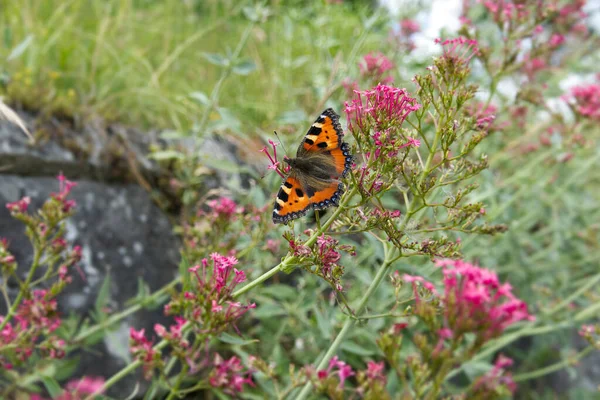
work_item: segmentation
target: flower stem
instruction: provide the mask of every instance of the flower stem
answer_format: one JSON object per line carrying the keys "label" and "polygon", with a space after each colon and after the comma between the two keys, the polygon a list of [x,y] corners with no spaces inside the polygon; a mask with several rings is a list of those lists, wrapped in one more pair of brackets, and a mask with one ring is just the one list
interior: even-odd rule
{"label": "flower stem", "polygon": [[[288,254],[283,260],[283,261],[246,285],[232,293],[232,297],[236,298],[237,297],[252,289],[268,279],[275,275],[280,271],[285,269],[290,266],[292,266],[297,259],[294,255]],[[338,217],[350,200],[356,193],[357,189],[354,186],[343,198],[339,205],[325,223],[319,229],[315,230],[309,239],[303,244],[306,246],[310,246],[315,243],[318,237],[324,233]]]}
{"label": "flower stem", "polygon": [[24,296],[26,292],[29,288],[29,285],[32,280],[35,273],[39,265],[40,258],[43,251],[44,246],[43,244],[35,247],[34,254],[34,258],[25,281],[23,282],[17,295],[14,301],[11,305],[6,316],[0,323],[0,332],[5,327],[14,315]]}
{"label": "flower stem", "polygon": [[[395,248],[390,251],[386,251],[386,257],[366,292],[361,299],[356,309],[356,314],[359,314],[364,308],[368,300],[378,287],[386,274],[391,263],[394,258]],[[342,328],[319,363],[316,369],[317,371],[325,368],[330,359],[333,357],[349,332],[356,322],[355,318],[348,317]],[[296,400],[302,400],[306,398],[310,392],[312,384],[308,381],[296,398]]]}
{"label": "flower stem", "polygon": [[566,358],[554,364],[532,371],[513,376],[513,380],[516,382],[528,380],[540,377],[548,374],[562,369],[570,365],[573,365],[586,356],[595,349],[593,346],[588,346],[583,350],[575,355],[571,357]]}
{"label": "flower stem", "polygon": [[141,309],[147,301],[159,297],[180,283],[180,278],[177,278],[172,281],[151,295],[142,303],[136,304],[116,314],[112,315],[103,322],[82,331],[74,338],[74,342],[81,342],[98,331],[106,328]]}

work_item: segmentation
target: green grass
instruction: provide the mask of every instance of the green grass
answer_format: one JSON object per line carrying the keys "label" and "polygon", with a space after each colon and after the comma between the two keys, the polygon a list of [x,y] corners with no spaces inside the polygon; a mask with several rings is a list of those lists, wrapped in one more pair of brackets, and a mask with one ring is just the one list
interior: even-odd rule
{"label": "green grass", "polygon": [[[226,2],[140,1],[126,0],[92,1],[33,0],[3,2],[0,24],[3,39],[0,54],[5,77],[9,79],[4,91],[9,101],[34,109],[80,117],[99,116],[145,127],[189,129],[203,111],[203,105],[188,96],[199,91],[209,96],[220,76],[222,67],[211,63],[205,54],[225,54],[233,51],[250,22],[242,11],[248,2]],[[273,1],[267,22],[253,27],[240,56],[248,74],[225,80],[219,94],[217,105],[244,117],[245,123],[260,126],[287,112],[301,110],[313,113],[337,87],[349,70],[355,69],[359,55],[381,46],[380,40],[388,30],[379,21],[373,21],[367,26],[364,10],[318,1],[301,8],[291,8]],[[14,58],[15,47],[22,51]]]}

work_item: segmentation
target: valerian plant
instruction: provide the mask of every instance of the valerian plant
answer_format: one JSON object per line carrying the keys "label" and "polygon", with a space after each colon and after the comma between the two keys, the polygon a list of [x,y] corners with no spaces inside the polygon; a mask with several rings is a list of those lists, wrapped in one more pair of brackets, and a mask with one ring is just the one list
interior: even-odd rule
{"label": "valerian plant", "polygon": [[[511,375],[512,360],[498,352],[518,337],[565,327],[567,323],[543,325],[550,311],[537,320],[509,283],[492,271],[461,259],[462,238],[506,232],[506,225],[488,223],[486,205],[478,195],[478,183],[490,160],[482,149],[494,149],[500,133],[520,132],[526,114],[544,108],[544,74],[568,41],[588,36],[578,22],[584,2],[466,1],[460,36],[436,39],[441,55],[403,87],[393,84],[396,63],[380,51],[370,52],[355,63],[360,80],[341,80],[347,92],[343,108],[346,120],[345,138],[352,146],[355,165],[344,180],[345,192],[335,209],[296,221],[282,231],[272,228],[267,207],[220,196],[204,201],[180,229],[184,243],[179,278],[161,290],[103,321],[103,327],[118,322],[150,301],[171,295],[163,310],[173,321],[165,326],[157,323],[151,333],[132,326],[129,333],[129,351],[134,360],[109,379],[86,378],[66,383],[63,389],[31,364],[31,355],[49,364],[103,328],[99,325],[83,328],[71,341],[56,334],[61,323],[56,301],[81,253],[64,241],[64,222],[76,205],[66,198],[74,185],[61,177],[61,189],[35,214],[28,213],[28,197],[7,205],[13,215],[24,223],[35,253],[26,279],[19,278],[8,240],[0,241],[3,293],[9,310],[0,319],[0,375],[8,384],[3,396],[24,395],[38,399],[42,381],[50,395],[60,398],[93,398],[138,369],[150,383],[145,398],[192,396],[204,390],[231,397],[249,395],[304,399],[314,393],[335,399],[356,398],[499,398],[511,395],[519,378]],[[598,84],[586,84],[569,89],[562,98],[577,118],[570,122],[552,113],[552,129],[560,130],[573,148],[583,142],[580,132],[598,122]],[[309,296],[327,300],[301,287],[307,281],[322,283],[333,312],[324,318],[319,307],[303,309],[290,304],[283,314],[275,314],[278,332],[293,331],[291,342],[265,350],[281,338],[265,330],[247,339],[257,324],[249,320],[273,311],[264,306],[275,295],[294,299]],[[208,57],[224,69],[210,96],[197,96],[206,106],[196,129],[203,132],[217,107],[221,85],[233,73],[252,30],[265,19],[256,15],[249,19],[237,49],[228,57]],[[178,179],[173,182],[187,206],[195,202],[199,182],[196,153],[178,167]],[[573,317],[588,345],[578,358],[598,347],[599,327],[582,323],[595,314],[592,306]],[[497,104],[499,85],[507,76],[520,79],[519,103]],[[459,391],[448,380],[465,370],[468,363],[484,359],[493,361],[487,371],[479,370]],[[414,49],[413,35],[419,28],[413,20],[404,20],[395,35],[401,49]],[[362,349],[352,335],[371,321],[382,321],[368,338],[378,350]],[[297,328],[302,320],[316,320],[321,336],[308,342]],[[277,153],[277,143],[263,149],[269,160],[269,169],[286,174]],[[384,284],[396,295],[393,301],[376,308]],[[289,365],[278,365],[272,358],[279,349],[290,350]],[[478,66],[488,80],[482,88],[475,85],[472,67]],[[470,16],[484,17],[496,30],[485,31],[471,21]],[[5,282],[16,280],[20,292],[11,300]],[[315,359],[299,362],[292,348]],[[347,271],[369,277],[363,280],[348,280]],[[264,264],[277,258],[282,260],[265,272]],[[294,289],[278,283],[297,278]],[[511,156],[508,151],[490,154],[495,158]],[[541,145],[549,145],[548,136],[539,135]],[[417,265],[431,272],[429,282]],[[522,45],[529,40],[536,44],[530,48]],[[265,357],[251,355],[249,347]]]}

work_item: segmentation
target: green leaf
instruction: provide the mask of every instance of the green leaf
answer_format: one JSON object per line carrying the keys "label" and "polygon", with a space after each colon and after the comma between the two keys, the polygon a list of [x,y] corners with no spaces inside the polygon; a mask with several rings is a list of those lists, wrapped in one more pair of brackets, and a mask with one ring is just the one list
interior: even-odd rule
{"label": "green leaf", "polygon": [[181,160],[185,158],[185,155],[180,152],[173,150],[165,150],[163,151],[159,151],[151,153],[148,157],[155,160],[160,161],[175,159],[177,159]]}
{"label": "green leaf", "polygon": [[233,71],[235,73],[239,75],[247,75],[256,70],[256,64],[252,61],[244,61],[234,66]]}
{"label": "green leaf", "polygon": [[219,337],[218,339],[222,342],[234,345],[238,345],[242,346],[250,344],[259,342],[259,340],[255,339],[249,340],[245,340],[237,336],[234,336],[227,333],[222,333]]}
{"label": "green leaf", "polygon": [[6,60],[10,61],[17,58],[24,53],[29,46],[30,46],[33,41],[33,35],[30,34],[20,43],[13,49],[9,55]]}
{"label": "green leaf", "polygon": [[202,92],[198,91],[194,92],[191,92],[189,96],[193,99],[202,104],[206,106],[210,105],[211,102],[208,96]]}
{"label": "green leaf", "polygon": [[314,314],[320,331],[322,336],[325,337],[330,337],[332,332],[331,322],[330,319],[326,318],[321,311],[320,309],[315,306],[316,307],[313,307]]}
{"label": "green leaf", "polygon": [[57,369],[54,378],[60,381],[68,378],[72,376],[75,372],[78,366],[80,360],[80,356],[71,356],[70,354],[69,358],[62,359],[57,362]]}
{"label": "green leaf", "polygon": [[211,64],[219,66],[228,66],[230,62],[228,59],[221,55],[216,53],[203,53],[203,55]]}
{"label": "green leaf", "polygon": [[273,284],[262,289],[262,294],[268,295],[276,299],[281,300],[295,300],[298,296],[298,290],[287,285],[279,284]]}
{"label": "green leaf", "polygon": [[108,301],[110,294],[110,272],[107,271],[107,273],[98,293],[95,304],[95,311],[100,315],[106,314],[103,309],[108,305]]}
{"label": "green leaf", "polygon": [[287,311],[279,305],[273,304],[262,304],[253,311],[252,316],[259,319],[267,319],[287,315]]}
{"label": "green leaf", "polygon": [[367,349],[353,342],[347,342],[349,341],[342,343],[341,348],[346,351],[360,356],[370,356],[376,353],[373,350]]}
{"label": "green leaf", "polygon": [[41,379],[46,389],[49,393],[51,397],[51,398],[55,398],[59,396],[62,392],[62,389],[59,384],[54,378],[47,376],[42,376]]}

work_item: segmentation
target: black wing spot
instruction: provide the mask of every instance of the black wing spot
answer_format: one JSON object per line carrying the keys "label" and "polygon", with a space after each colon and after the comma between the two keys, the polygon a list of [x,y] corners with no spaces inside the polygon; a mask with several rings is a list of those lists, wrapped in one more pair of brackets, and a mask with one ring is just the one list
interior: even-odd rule
{"label": "black wing spot", "polygon": [[328,143],[326,142],[320,142],[317,146],[317,147],[322,148],[326,148],[328,147]]}
{"label": "black wing spot", "polygon": [[311,139],[307,138],[305,139],[305,143],[306,143],[312,146],[314,143],[315,142]]}
{"label": "black wing spot", "polygon": [[300,197],[304,197],[304,193],[303,192],[300,188],[296,188],[295,191],[297,196]]}
{"label": "black wing spot", "polygon": [[285,183],[284,181],[284,186],[289,189],[291,189],[293,186],[290,182],[286,181]]}
{"label": "black wing spot", "polygon": [[282,190],[281,189],[278,195],[278,198],[284,202],[287,202],[289,198],[288,194],[286,193]]}

